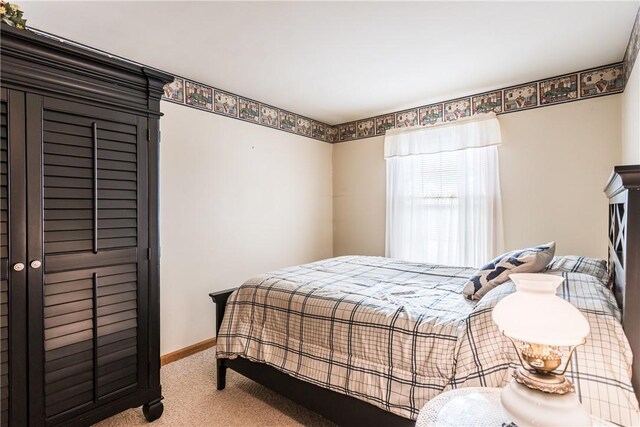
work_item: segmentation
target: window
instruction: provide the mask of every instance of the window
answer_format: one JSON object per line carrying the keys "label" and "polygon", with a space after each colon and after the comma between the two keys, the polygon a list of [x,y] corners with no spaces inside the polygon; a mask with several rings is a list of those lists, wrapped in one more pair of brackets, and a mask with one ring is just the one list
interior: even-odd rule
{"label": "window", "polygon": [[[481,266],[502,250],[502,230],[497,145],[478,145],[468,148],[452,145],[453,150],[432,152],[435,127],[407,133],[390,133],[390,147],[385,143],[387,162],[387,256],[418,262],[466,266]],[[453,125],[439,130],[438,145],[442,147],[442,137],[448,135],[453,138],[458,131]],[[402,149],[403,144],[411,144],[410,153]],[[393,155],[394,150],[403,154]]]}

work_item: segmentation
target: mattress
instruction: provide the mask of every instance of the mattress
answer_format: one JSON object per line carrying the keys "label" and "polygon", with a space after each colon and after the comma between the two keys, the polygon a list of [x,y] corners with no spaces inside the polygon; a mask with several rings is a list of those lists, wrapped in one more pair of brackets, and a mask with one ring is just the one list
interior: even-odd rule
{"label": "mattress", "polygon": [[[415,419],[426,402],[440,393],[453,388],[476,386],[503,387],[511,379],[511,372],[517,365],[517,357],[510,342],[501,335],[491,318],[491,311],[500,299],[515,291],[514,284],[508,282],[492,290],[478,302],[472,302],[461,296],[463,285],[475,270],[469,268],[421,264],[380,257],[349,256],[329,259],[259,275],[247,281],[230,296],[217,340],[217,358],[242,358],[272,366],[294,377],[362,400],[405,418]],[[576,385],[576,393],[593,415],[623,425],[639,425],[638,404],[631,385],[631,352],[620,322],[620,313],[612,295],[600,278],[585,273],[549,271],[553,274],[562,274],[566,279],[559,289],[559,295],[574,304],[587,318],[591,325],[591,333],[585,346],[579,348],[566,374]]]}

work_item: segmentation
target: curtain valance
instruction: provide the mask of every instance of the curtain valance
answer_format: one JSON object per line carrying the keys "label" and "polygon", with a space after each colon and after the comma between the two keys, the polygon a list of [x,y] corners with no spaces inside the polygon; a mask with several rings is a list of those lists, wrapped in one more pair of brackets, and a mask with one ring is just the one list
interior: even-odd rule
{"label": "curtain valance", "polygon": [[424,154],[433,154],[501,144],[500,126],[495,113],[487,113],[465,119],[461,119],[452,123],[446,123],[429,127],[415,127],[390,130],[386,132],[384,146],[384,158]]}

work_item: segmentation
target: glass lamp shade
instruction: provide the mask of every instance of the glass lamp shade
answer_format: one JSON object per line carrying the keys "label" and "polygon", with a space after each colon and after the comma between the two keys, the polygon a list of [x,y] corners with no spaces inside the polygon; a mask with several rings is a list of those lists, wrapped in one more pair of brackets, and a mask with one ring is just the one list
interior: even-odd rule
{"label": "glass lamp shade", "polygon": [[492,313],[493,320],[504,334],[510,338],[522,341],[553,346],[571,346],[580,344],[589,333],[590,329],[588,322],[578,309],[570,303],[556,295],[556,289],[565,280],[561,276],[533,273],[516,273],[509,276],[516,286],[516,292],[504,298],[497,304]]}

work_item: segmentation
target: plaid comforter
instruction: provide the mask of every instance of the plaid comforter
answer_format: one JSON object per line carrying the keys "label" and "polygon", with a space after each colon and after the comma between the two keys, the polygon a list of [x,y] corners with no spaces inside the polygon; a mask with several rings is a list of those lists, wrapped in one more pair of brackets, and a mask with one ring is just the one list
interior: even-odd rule
{"label": "plaid comforter", "polygon": [[[403,417],[415,419],[421,407],[430,399],[447,389],[474,386],[502,387],[511,379],[510,372],[517,364],[517,357],[510,342],[500,334],[491,317],[491,310],[501,298],[516,290],[511,281],[494,289],[476,303],[467,300],[461,295],[462,287],[475,269],[413,263],[379,257],[350,257],[334,258],[264,274],[249,280],[230,296],[217,341],[217,358],[234,358],[238,356],[268,364],[299,379],[358,398]],[[620,323],[620,314],[612,294],[599,279],[589,274],[549,271],[553,274],[563,274],[566,278],[558,293],[579,308],[592,325],[586,346],[579,348],[567,373],[576,386],[576,392],[593,415],[623,425],[640,425],[638,406],[630,381],[632,355]]]}

